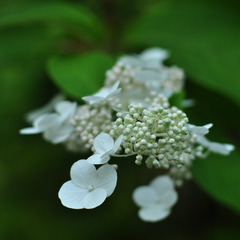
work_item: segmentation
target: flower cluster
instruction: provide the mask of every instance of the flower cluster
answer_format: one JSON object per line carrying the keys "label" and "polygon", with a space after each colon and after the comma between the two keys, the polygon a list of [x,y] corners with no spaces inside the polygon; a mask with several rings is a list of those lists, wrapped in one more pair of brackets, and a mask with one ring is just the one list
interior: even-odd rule
{"label": "flower cluster", "polygon": [[126,154],[137,154],[135,163],[139,166],[146,155],[146,160],[145,160],[147,167],[151,168],[153,166],[157,168],[163,167],[168,169],[172,165],[177,166],[180,168],[184,162],[184,154],[191,153],[191,149],[186,142],[188,132],[186,126],[188,119],[186,114],[174,107],[165,109],[160,106],[146,109],[140,104],[130,104],[128,113],[124,116],[122,112],[118,113],[119,118],[115,122],[110,133],[114,137],[123,134],[123,140],[122,145]]}
{"label": "flower cluster", "polygon": [[142,220],[153,222],[163,219],[169,215],[172,207],[177,202],[177,193],[174,187],[182,185],[185,179],[191,178],[191,165],[197,157],[204,158],[211,152],[227,155],[235,148],[230,144],[222,144],[209,141],[206,136],[213,124],[207,124],[203,126],[197,126],[190,124],[187,115],[181,110],[174,106],[170,106],[169,99],[173,94],[182,90],[184,83],[184,72],[176,66],[167,67],[163,63],[170,53],[162,49],[154,48],[146,50],[138,55],[121,57],[113,68],[107,71],[104,87],[91,96],[82,97],[85,103],[80,105],[66,100],[60,95],[54,98],[50,103],[39,110],[28,115],[28,121],[32,123],[33,127],[20,130],[21,134],[28,134],[43,133],[44,138],[53,143],[62,143],[68,150],[80,152],[92,150],[93,154],[86,159],[82,159],[73,164],[70,174],[72,179],[63,184],[59,192],[59,198],[64,206],[75,209],[91,209],[100,205],[113,193],[117,182],[117,165],[108,163],[112,157],[124,157],[135,156],[135,165],[141,165],[143,161],[148,168],[165,169],[166,175],[157,177],[147,186],[138,187],[133,193],[133,199],[140,208],[139,216]]}

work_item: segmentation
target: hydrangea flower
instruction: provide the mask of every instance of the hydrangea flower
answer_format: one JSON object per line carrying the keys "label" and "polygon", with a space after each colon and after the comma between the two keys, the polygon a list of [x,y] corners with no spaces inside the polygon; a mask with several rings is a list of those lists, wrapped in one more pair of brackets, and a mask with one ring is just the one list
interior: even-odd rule
{"label": "hydrangea flower", "polygon": [[201,126],[197,126],[190,124],[187,125],[189,131],[196,135],[196,139],[197,143],[198,143],[205,147],[210,151],[216,153],[224,155],[226,155],[230,154],[230,152],[234,150],[234,146],[230,144],[223,144],[215,142],[210,141],[203,135],[206,135],[209,131],[209,130],[213,125],[212,123]]}
{"label": "hydrangea flower", "polygon": [[208,123],[210,124],[207,124],[203,126],[196,126],[192,124],[187,124],[187,127],[190,132],[198,135],[204,135],[209,133],[209,129],[214,125],[212,123]]}
{"label": "hydrangea flower", "polygon": [[71,123],[71,121],[75,113],[76,109],[76,103],[74,103],[67,101],[60,101],[55,107],[56,113],[45,114],[39,117],[33,121],[33,127],[20,130],[21,135],[22,134],[30,134],[43,133],[44,138],[55,144],[62,142],[68,138],[72,132],[73,131],[73,127]]}
{"label": "hydrangea flower", "polygon": [[115,144],[113,139],[109,134],[103,133],[101,133],[95,138],[94,143],[94,147],[97,153],[91,156],[87,159],[88,162],[94,164],[104,164],[108,162],[110,158],[110,154],[111,155],[115,154],[119,147],[122,141],[123,135],[120,135],[115,142]]}
{"label": "hydrangea flower", "polygon": [[175,66],[168,67],[164,66],[163,62],[169,55],[168,51],[158,48],[151,48],[153,49],[148,49],[137,55],[123,56],[119,60],[113,68],[107,71],[105,85],[109,86],[116,82],[116,81],[120,81],[120,85],[123,90],[121,95],[124,97],[124,102],[128,101],[130,104],[131,100],[131,93],[126,93],[130,90],[138,88],[148,94],[152,91],[162,94],[166,97],[169,98],[174,92],[178,92],[182,89],[184,80],[184,74],[183,70]]}
{"label": "hydrangea flower", "polygon": [[63,184],[60,190],[58,195],[63,205],[69,208],[76,209],[91,209],[96,207],[102,204],[105,200],[108,197],[112,194],[116,186],[117,180],[117,175],[116,171],[113,166],[107,164],[103,166],[96,170],[95,166],[89,163],[85,160],[79,160],[73,164],[70,172],[71,180]]}
{"label": "hydrangea flower", "polygon": [[64,100],[64,96],[62,94],[58,94],[52,98],[47,104],[40,108],[32,111],[27,114],[26,117],[27,121],[30,123],[31,123],[39,117],[45,114],[49,113],[54,110],[55,105],[59,102],[63,101]]}
{"label": "hydrangea flower", "polygon": [[164,176],[160,176],[156,178],[151,182],[149,186],[141,186],[135,189],[133,193],[133,199],[137,205],[141,208],[138,213],[139,217],[144,221],[155,222],[163,219],[167,217],[170,213],[171,207],[176,203],[177,199],[177,192],[175,191],[173,182],[169,176],[165,175]]}
{"label": "hydrangea flower", "polygon": [[129,65],[133,67],[139,67],[157,69],[162,66],[162,63],[169,55],[168,51],[165,50],[160,48],[152,48],[144,51],[140,54],[135,56],[125,56],[121,57],[119,61],[123,64],[125,65]]}
{"label": "hydrangea flower", "polygon": [[231,151],[235,150],[234,149],[234,146],[231,144],[223,144],[216,142],[209,141],[205,136],[197,135],[197,137],[196,139],[198,143],[202,145],[208,149],[212,152],[224,155],[229,155]]}
{"label": "hydrangea flower", "polygon": [[[34,126],[20,130],[21,134],[30,134],[43,133],[44,138],[53,143],[63,143],[71,151],[82,151],[91,150],[96,153],[87,159],[82,159],[73,164],[70,172],[71,180],[63,184],[59,191],[59,197],[63,205],[73,209],[94,208],[102,204],[108,196],[112,194],[116,186],[117,180],[116,165],[108,165],[111,156],[120,157],[135,156],[135,162],[138,166],[144,162],[148,168],[164,169],[167,175],[157,177],[147,186],[140,186],[133,193],[133,199],[140,208],[138,213],[140,218],[145,221],[154,222],[164,219],[170,214],[172,206],[176,203],[178,197],[173,185],[182,186],[184,179],[191,179],[191,166],[196,157],[205,158],[211,151],[225,155],[229,154],[235,147],[230,144],[222,144],[210,141],[205,137],[212,125],[211,123],[203,126],[197,126],[190,124],[187,115],[176,107],[172,106],[168,101],[172,94],[182,91],[184,84],[184,71],[176,66],[165,66],[163,62],[169,55],[168,51],[158,48],[148,49],[137,55],[124,56],[110,69],[106,73],[106,77],[103,88],[91,96],[86,96],[82,98],[87,103],[78,105],[71,102],[63,101],[61,94],[51,100],[49,104],[38,110],[28,114],[28,120]],[[192,105],[192,100],[183,100],[181,103],[184,108]],[[93,164],[104,164],[97,169]]]}
{"label": "hydrangea flower", "polygon": [[118,80],[111,88],[103,88],[99,91],[91,96],[87,96],[82,98],[83,100],[87,101],[91,104],[94,104],[103,102],[108,99],[114,96],[120,92],[121,90],[121,88],[118,88],[118,87],[120,83]]}

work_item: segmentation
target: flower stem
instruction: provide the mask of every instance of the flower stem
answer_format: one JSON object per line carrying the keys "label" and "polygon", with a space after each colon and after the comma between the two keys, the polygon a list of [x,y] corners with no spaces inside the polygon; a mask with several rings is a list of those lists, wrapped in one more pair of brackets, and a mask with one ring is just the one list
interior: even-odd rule
{"label": "flower stem", "polygon": [[113,154],[110,156],[117,157],[127,157],[135,155],[137,155],[137,153],[133,153],[129,154],[122,154],[124,155]]}

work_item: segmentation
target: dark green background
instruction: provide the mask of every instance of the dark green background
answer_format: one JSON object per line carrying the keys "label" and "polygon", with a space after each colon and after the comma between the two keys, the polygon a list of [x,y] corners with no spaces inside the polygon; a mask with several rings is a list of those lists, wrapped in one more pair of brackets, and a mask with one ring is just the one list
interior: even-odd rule
{"label": "dark green background", "polygon": [[[48,1],[18,0],[8,1],[0,0],[0,79],[1,133],[0,166],[0,239],[6,240],[91,239],[160,239],[164,240],[179,239],[234,240],[240,239],[240,159],[239,150],[240,128],[240,116],[239,112],[240,100],[240,24],[239,5],[237,1],[202,1],[178,0],[150,1],[136,0],[63,1]],[[168,219],[154,224],[141,222],[137,216],[137,209],[132,202],[131,193],[136,186],[146,184],[159,172],[155,170],[148,170],[144,165],[137,167],[132,159],[115,159],[119,166],[117,188],[111,197],[107,199],[101,207],[91,210],[71,210],[62,206],[57,196],[58,189],[69,177],[69,170],[73,162],[85,156],[69,153],[60,145],[52,145],[46,142],[39,136],[20,136],[18,130],[28,125],[24,121],[25,113],[44,104],[57,92],[59,87],[72,99],[80,99],[83,95],[93,93],[102,84],[105,70],[110,67],[121,54],[139,52],[148,47],[164,47],[172,53],[166,64],[175,64],[185,69],[187,78],[186,85],[186,97],[195,99],[197,105],[186,110],[192,124],[200,125],[213,122],[214,126],[208,136],[211,140],[236,144],[236,151],[229,156],[225,157],[212,154],[206,159],[196,161],[193,168],[194,180],[185,183],[184,187],[179,190],[179,200]]]}

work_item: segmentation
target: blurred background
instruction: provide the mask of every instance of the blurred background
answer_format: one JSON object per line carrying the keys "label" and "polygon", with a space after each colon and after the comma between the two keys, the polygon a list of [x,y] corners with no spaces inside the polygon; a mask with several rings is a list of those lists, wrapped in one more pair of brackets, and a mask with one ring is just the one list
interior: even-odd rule
{"label": "blurred background", "polygon": [[[240,18],[238,1],[208,0],[197,1],[183,0],[131,0],[92,0],[72,1],[0,0],[0,96],[1,102],[0,197],[0,239],[5,240],[96,239],[154,239],[169,240],[174,239],[235,240],[240,239],[240,157],[239,151],[240,135]],[[57,196],[59,188],[69,177],[69,170],[74,161],[84,157],[68,152],[60,145],[51,145],[38,136],[19,136],[19,129],[27,126],[24,117],[26,113],[45,104],[59,89],[75,100],[94,92],[104,79],[104,72],[113,65],[119,55],[123,54],[138,53],[148,47],[160,47],[170,50],[171,56],[165,64],[173,64],[183,68],[186,74],[186,98],[194,99],[196,105],[186,110],[192,124],[201,125],[211,122],[215,123],[208,137],[214,141],[233,143],[237,148],[230,156],[224,157],[212,154],[206,159],[196,161],[193,167],[194,178],[179,189],[179,200],[166,220],[152,224],[141,222],[137,216],[137,208],[133,204],[131,196],[133,189],[137,186],[146,184],[157,174],[156,170],[149,170],[143,165],[137,168],[133,161],[119,161],[118,183],[114,194],[104,202],[102,206],[93,210],[71,210],[62,206]]]}

